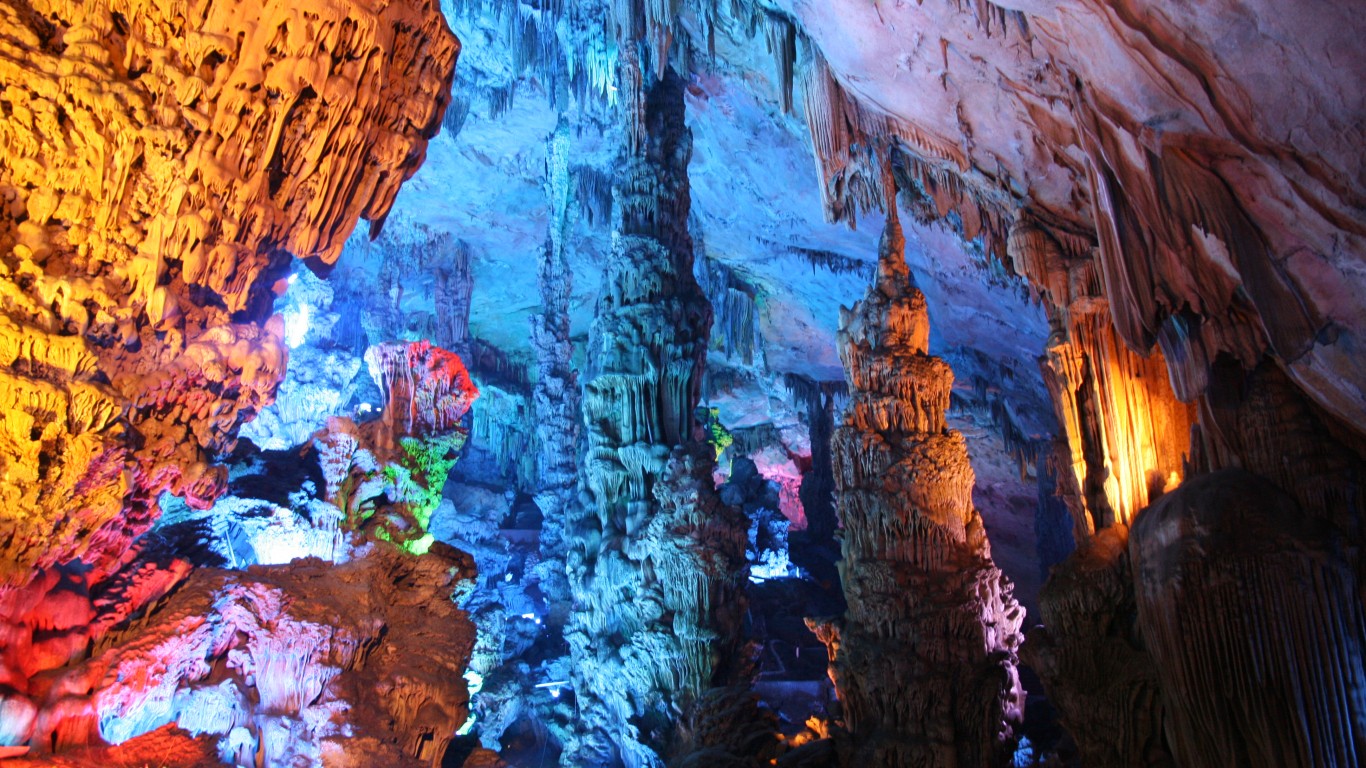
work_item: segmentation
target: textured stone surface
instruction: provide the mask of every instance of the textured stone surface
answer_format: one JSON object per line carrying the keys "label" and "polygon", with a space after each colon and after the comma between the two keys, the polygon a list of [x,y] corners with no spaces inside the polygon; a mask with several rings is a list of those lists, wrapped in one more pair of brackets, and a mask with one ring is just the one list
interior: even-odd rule
{"label": "textured stone surface", "polygon": [[234,2],[115,3],[7,2],[0,8],[0,79],[6,94],[0,141],[6,160],[0,167],[0,249],[6,256],[0,287],[4,294],[6,427],[1,448],[8,472],[0,488],[7,530],[0,565],[4,583],[24,583],[31,571],[80,557],[100,569],[153,520],[152,498],[165,489],[207,505],[221,488],[222,474],[206,465],[204,452],[230,448],[237,425],[272,399],[286,362],[278,325],[262,325],[274,282],[289,254],[331,262],[359,217],[382,221],[401,183],[420,163],[427,140],[437,131],[459,45],[432,3],[323,3],[304,11],[285,1],[246,6]]}
{"label": "textured stone surface", "polygon": [[[239,425],[272,401],[286,365],[283,322],[267,318],[290,256],[331,263],[359,218],[382,222],[401,183],[416,169],[440,123],[459,46],[433,2],[320,2],[303,9],[284,2],[67,3],[38,1],[0,3],[0,298],[3,357],[0,503],[0,626],[4,627],[1,676],[9,690],[31,702],[36,718],[4,743],[60,747],[128,737],[144,718],[101,708],[113,694],[101,677],[110,653],[61,672],[62,667],[126,641],[138,644],[129,617],[148,610],[188,573],[188,564],[137,540],[157,519],[157,495],[166,490],[207,509],[225,487],[226,472],[210,461],[232,449]],[[178,675],[154,666],[156,672],[124,686],[130,707],[167,706]],[[189,652],[171,666],[204,672],[211,659]],[[259,736],[279,747],[280,733]]]}
{"label": "textured stone surface", "polygon": [[1039,600],[1042,625],[1031,630],[1020,655],[1045,681],[1048,697],[1074,741],[1084,766],[1178,766],[1163,736],[1164,708],[1155,662],[1145,646],[1138,624],[1132,565],[1127,546],[1127,528],[1119,525],[1101,530],[1081,544],[1075,554],[1054,570]]}
{"label": "textured stone surface", "polygon": [[831,656],[830,675],[839,692],[845,726],[852,732],[854,751],[848,763],[896,766],[992,765],[1004,760],[1022,715],[1023,697],[1015,665],[1024,612],[1012,597],[1013,585],[993,564],[981,517],[972,504],[973,472],[962,435],[944,424],[953,374],[945,362],[927,354],[929,326],[923,295],[910,284],[899,222],[891,216],[881,244],[878,281],[862,302],[843,314],[841,334],[852,400],[832,438],[837,506],[843,526],[841,576],[848,607],[841,622],[820,632]]}
{"label": "textured stone surface", "polygon": [[[542,491],[541,586],[568,595],[563,564],[575,566],[577,691],[602,742],[578,742],[565,761],[768,761],[771,727],[742,693],[700,693],[732,669],[740,538],[710,494],[711,449],[694,429],[694,405],[712,395],[717,432],[784,484],[785,506],[813,538],[834,533],[834,477],[867,481],[844,501],[851,628],[827,627],[853,736],[813,720],[781,764],[859,763],[904,747],[926,762],[987,738],[923,733],[945,715],[929,706],[869,736],[883,701],[918,695],[881,674],[925,656],[878,650],[918,636],[886,618],[912,612],[921,628],[977,585],[991,616],[1009,609],[999,574],[987,563],[963,447],[993,446],[976,477],[1011,464],[1055,479],[1080,551],[1056,569],[1027,651],[1087,763],[1130,765],[1219,762],[1353,763],[1357,671],[1307,688],[1340,691],[1346,709],[1288,707],[1317,694],[1275,680],[1354,653],[1363,512],[1363,233],[1360,13],[1340,7],[1041,0],[895,3],[531,3],[453,1],[479,66],[457,90],[433,173],[410,187],[408,220],[353,252],[368,268],[335,273],[338,350],[292,354],[290,396],[320,394],[304,407],[277,407],[252,435],[279,447],[297,445],[347,399],[365,342],[429,339],[504,377],[475,410],[464,482],[438,499],[456,439],[400,457],[406,431],[448,432],[454,418],[400,397],[370,429],[334,428],[321,443],[350,462],[320,491],[352,513],[350,526],[415,545],[440,500],[442,536],[481,542],[479,671],[530,642],[520,582],[489,587],[529,563],[499,547],[499,521],[535,524],[526,491]],[[49,686],[155,623],[189,562],[142,539],[165,489],[207,508],[226,485],[221,459],[243,421],[269,404],[285,368],[291,324],[265,322],[290,254],[327,263],[359,216],[384,221],[399,182],[418,165],[445,105],[456,48],[432,2],[0,2],[0,469],[0,746],[53,736],[58,747],[86,742],[102,727],[75,682],[55,696]],[[837,438],[836,476],[828,447],[845,402],[833,338],[838,305],[864,288],[875,233],[896,196],[906,219],[907,255],[936,330],[883,337],[879,320],[853,331],[919,350],[882,368],[857,358],[853,379],[865,393]],[[297,549],[350,557],[323,499],[254,507],[235,496],[188,522],[234,524],[257,562],[287,560]],[[617,144],[652,151],[642,93],[672,65],[683,74],[691,163],[617,160]],[[562,647],[552,663],[486,679],[485,744],[525,713],[531,681],[570,678]],[[944,578],[935,548],[896,545],[907,533],[865,498],[892,485],[925,510],[909,533],[940,532],[967,564]],[[588,353],[586,506],[576,511],[575,348]],[[1204,508],[1204,473],[1235,465],[1256,473],[1215,516]],[[234,750],[287,756],[281,722],[226,734]],[[963,616],[966,658],[934,667],[935,679],[957,680],[976,667],[982,616]],[[892,448],[851,437],[919,435],[899,470],[865,472]],[[1268,672],[1267,699],[1211,700],[1211,689],[1246,691],[1252,662]],[[1001,567],[1028,560],[1003,532],[984,509]],[[980,689],[950,684],[962,704],[1009,688],[1005,672]],[[153,753],[92,750],[69,759],[111,763]],[[309,633],[352,633],[341,617],[308,619]],[[862,235],[817,223],[821,210],[866,228]],[[1046,384],[1063,439],[1050,451]],[[231,691],[203,689],[193,702],[232,704]],[[165,734],[166,763],[192,748]],[[1161,510],[1161,531],[1127,528]],[[581,343],[600,294],[599,327]],[[931,345],[960,376],[923,356]],[[546,253],[539,285],[529,257]]]}
{"label": "textured stone surface", "polygon": [[711,477],[714,450],[704,440],[695,418],[712,312],[692,273],[693,245],[688,232],[688,164],[692,141],[683,119],[683,84],[670,69],[660,81],[634,94],[637,132],[626,149],[613,188],[619,228],[592,334],[584,383],[583,415],[587,454],[580,471],[588,495],[570,530],[569,575],[575,603],[566,635],[571,651],[578,723],[562,757],[562,765],[658,765],[670,746],[678,712],[710,687],[734,675],[743,602],[745,520],[717,501]]}
{"label": "textured stone surface", "polygon": [[394,765],[439,765],[446,744],[467,713],[467,695],[460,677],[474,642],[469,620],[449,600],[458,582],[474,573],[468,557],[451,550],[416,559],[389,547],[340,567],[314,560],[235,573],[201,568],[153,615],[107,636],[97,657],[63,673],[36,691],[41,713],[32,738],[35,744],[69,747],[106,740],[117,744],[171,722],[216,741],[220,755],[232,761],[261,750],[267,766],[302,761],[313,766],[345,753],[353,765],[372,760]]}
{"label": "textured stone surface", "polygon": [[1344,5],[1292,13],[1271,2],[1242,3],[1237,8],[1086,0],[964,3],[936,2],[855,5],[823,1],[781,4],[820,48],[836,87],[821,86],[831,106],[817,105],[814,112],[853,115],[849,129],[814,131],[826,182],[848,176],[841,189],[858,195],[869,168],[846,150],[864,131],[893,135],[941,179],[926,185],[939,202],[992,229],[990,212],[1026,208],[1060,240],[1079,235],[1099,246],[1093,263],[1121,340],[1144,352],[1159,340],[1187,379],[1197,379],[1221,350],[1252,366],[1260,349],[1270,349],[1320,405],[1356,424],[1366,423],[1360,346],[1366,315],[1357,297],[1365,286],[1354,255],[1363,251],[1362,90],[1337,74],[1363,69],[1358,17]]}
{"label": "textured stone surface", "polygon": [[1359,570],[1350,562],[1341,533],[1327,524],[1308,521],[1292,499],[1269,482],[1243,471],[1229,470],[1196,477],[1143,512],[1135,522],[1129,544],[1140,625],[1157,671],[1167,712],[1166,733],[1177,763],[1184,766],[1344,766],[1358,764],[1366,737],[1366,708],[1358,692],[1366,688],[1366,675],[1360,663],[1366,638],[1366,616],[1361,608]]}

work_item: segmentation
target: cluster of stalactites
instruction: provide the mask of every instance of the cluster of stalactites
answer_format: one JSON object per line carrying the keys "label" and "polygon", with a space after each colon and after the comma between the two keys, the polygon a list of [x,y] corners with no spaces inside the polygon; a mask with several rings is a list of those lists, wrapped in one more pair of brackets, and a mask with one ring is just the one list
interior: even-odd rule
{"label": "cluster of stalactites", "polygon": [[435,270],[434,302],[437,325],[434,340],[438,346],[452,351],[465,358],[471,357],[471,340],[469,321],[474,282],[469,244],[462,240],[458,240],[450,250],[448,258],[437,264]]}
{"label": "cluster of stalactites", "polygon": [[566,110],[572,105],[589,114],[601,114],[615,106],[618,47],[608,28],[609,6],[608,2],[564,2],[560,0],[534,4],[504,0],[457,0],[447,7],[453,17],[482,24],[492,24],[502,39],[501,49],[511,51],[513,81],[481,89],[494,119],[511,106],[517,86],[516,78],[533,77],[544,85],[545,91],[557,109]]}
{"label": "cluster of stalactites", "polygon": [[409,343],[387,342],[372,346],[365,352],[365,360],[372,376],[380,386],[385,398],[384,417],[393,436],[422,436],[449,431],[457,427],[479,394],[459,356],[423,341]]}
{"label": "cluster of stalactites", "polygon": [[[104,632],[143,610],[186,577],[187,563],[154,558],[143,536],[160,515],[156,499],[166,490],[207,509],[226,487],[227,469],[210,465],[209,455],[229,453],[241,423],[270,404],[286,368],[281,322],[269,320],[274,290],[292,254],[332,261],[360,217],[383,220],[402,182],[417,169],[444,110],[459,47],[434,2],[320,3],[305,26],[289,0],[254,2],[0,2],[0,82],[7,106],[0,127],[0,305],[1,506],[0,553],[0,685],[9,693],[0,708],[5,747],[28,740],[14,735],[17,708],[38,719],[35,746],[49,748],[81,743],[98,727],[91,707],[100,675],[52,687],[49,701],[28,686],[101,647]],[[148,688],[168,706],[166,689]]]}
{"label": "cluster of stalactites", "polygon": [[1042,368],[1070,454],[1057,459],[1073,469],[1075,534],[1080,540],[1113,523],[1128,524],[1138,512],[1165,491],[1175,486],[1185,474],[1195,409],[1181,400],[1198,394],[1181,386],[1180,368],[1169,370],[1165,357],[1157,350],[1146,356],[1136,353],[1124,343],[1111,320],[1110,303],[1105,299],[1092,248],[1085,239],[1044,228],[1023,214],[1012,228],[1007,249],[1014,268],[1030,280],[1047,303],[1052,331]]}
{"label": "cluster of stalactites", "polygon": [[983,239],[983,248],[999,261],[1005,261],[1010,201],[986,187],[963,180],[969,166],[962,149],[870,107],[848,93],[817,48],[807,43],[803,48],[809,52],[802,67],[803,105],[826,218],[831,222],[844,221],[856,227],[858,211],[882,210],[892,216],[887,199],[896,195],[887,184],[886,175],[894,175],[901,194],[928,218],[943,218],[954,212],[964,240]]}
{"label": "cluster of stalactites", "polygon": [[694,276],[714,310],[713,343],[719,343],[727,358],[734,359],[746,366],[763,365],[763,340],[760,325],[759,305],[757,300],[758,290],[736,271],[709,255],[700,237],[695,237],[696,257],[694,264]]}
{"label": "cluster of stalactites", "polygon": [[[911,285],[898,218],[893,211],[882,239],[877,283],[853,310],[843,310],[839,338],[852,398],[832,439],[834,477],[843,532],[841,574],[848,608],[841,624],[818,627],[831,653],[830,675],[839,692],[845,724],[863,753],[879,766],[985,765],[1003,757],[1022,714],[1023,695],[1014,665],[1024,613],[1012,597],[1013,586],[993,564],[981,518],[971,501],[974,477],[963,438],[944,424],[953,374],[944,362],[928,355],[928,318],[923,295]],[[941,696],[944,689],[958,692],[952,699]]]}

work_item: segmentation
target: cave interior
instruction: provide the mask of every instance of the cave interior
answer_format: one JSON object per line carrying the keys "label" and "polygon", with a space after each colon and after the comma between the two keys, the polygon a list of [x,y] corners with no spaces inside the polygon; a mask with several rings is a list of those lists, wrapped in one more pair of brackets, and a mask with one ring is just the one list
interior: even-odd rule
{"label": "cave interior", "polygon": [[1366,763],[1366,19],[1353,2],[1070,0],[0,0],[0,766],[386,768],[1351,768]]}

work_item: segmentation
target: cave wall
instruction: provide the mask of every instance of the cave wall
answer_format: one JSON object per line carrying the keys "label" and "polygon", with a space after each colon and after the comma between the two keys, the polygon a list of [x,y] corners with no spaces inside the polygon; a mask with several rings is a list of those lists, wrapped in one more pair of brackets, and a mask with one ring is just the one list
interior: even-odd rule
{"label": "cave wall", "polygon": [[[546,562],[575,562],[581,625],[616,632],[621,617],[602,595],[619,572],[604,564],[642,532],[642,509],[658,507],[695,534],[707,502],[706,447],[691,431],[707,337],[701,296],[688,285],[686,151],[657,149],[641,87],[733,20],[762,33],[777,68],[777,106],[807,120],[828,214],[852,221],[896,204],[869,149],[888,139],[902,206],[946,225],[1028,281],[1053,326],[1042,364],[1065,439],[1051,460],[1082,551],[1053,578],[1036,660],[1084,752],[1098,760],[1215,761],[1224,751],[1182,725],[1216,710],[1221,728],[1234,716],[1196,697],[1176,665],[1200,663],[1201,680],[1226,680],[1233,657],[1212,651],[1190,660],[1161,640],[1194,599],[1141,581],[1147,515],[1208,471],[1239,466],[1273,482],[1293,500],[1277,502],[1272,516],[1328,526],[1309,543],[1277,532],[1288,551],[1344,550],[1331,582],[1313,582],[1315,599],[1354,594],[1362,534],[1362,301],[1362,92],[1331,73],[1363,70],[1357,21],[1345,6],[1290,13],[1260,1],[1220,10],[1084,0],[970,4],[933,0],[913,5],[780,4],[781,13],[644,5],[603,25],[591,3],[558,10],[576,28],[617,25],[626,48],[586,47],[585,65],[569,75],[562,64],[584,51],[557,38],[557,25],[527,23],[517,71],[545,76],[553,100],[626,101],[628,142],[647,157],[627,160],[616,195],[627,222],[612,252],[596,337],[646,340],[652,327],[682,334],[645,362],[635,348],[594,349],[587,410],[589,504],[568,547],[549,539]],[[287,357],[280,322],[265,320],[291,254],[325,266],[360,216],[380,224],[442,119],[458,47],[434,3],[264,3],[246,10],[225,2],[92,4],[1,1],[0,237],[5,410],[0,612],[8,635],[2,681],[24,693],[32,676],[68,664],[111,622],[110,600],[127,589],[149,602],[184,576],[184,564],[164,564],[145,577],[114,576],[139,561],[127,546],[152,524],[163,489],[206,507],[226,483],[212,460],[230,450],[238,426],[273,400]],[[574,389],[566,308],[572,297],[560,209],[545,256],[540,388],[532,400],[558,461],[544,463],[547,518],[573,505],[565,458],[576,452],[564,388]],[[705,580],[706,608],[666,593],[660,604],[695,618],[687,685],[641,683],[647,693],[603,716],[618,735],[645,722],[639,714],[713,676],[702,625],[733,626],[733,545],[729,530],[707,530],[724,566]],[[440,277],[436,331],[464,344],[469,261]],[[1348,710],[1346,731],[1318,730],[1310,747],[1265,746],[1288,760],[1343,760],[1358,714]],[[817,529],[833,531],[827,475],[806,486]],[[1350,653],[1356,629],[1319,636],[1304,615],[1291,623],[1333,647],[1324,664]],[[653,367],[656,419],[624,405]],[[670,293],[654,281],[678,281],[687,297],[671,309],[645,294]],[[1262,559],[1246,567],[1259,580],[1301,567]],[[567,172],[552,168],[552,206],[566,207]],[[390,265],[391,312],[402,316],[403,279]],[[725,351],[751,360],[759,350],[732,332]],[[1285,611],[1280,592],[1254,590],[1247,600]],[[755,308],[728,292],[727,317],[749,318]],[[701,571],[682,546],[667,568]],[[831,426],[833,397],[808,407]],[[627,56],[627,83],[611,88],[620,55]],[[667,714],[643,738],[664,745]],[[512,91],[500,87],[489,101],[511,111]],[[674,464],[661,461],[681,444],[697,449]],[[1112,734],[1087,724],[1120,718]]]}
{"label": "cave wall", "polygon": [[834,81],[820,89],[832,97],[808,111],[844,113],[850,129],[820,131],[815,146],[827,183],[852,175],[841,137],[880,130],[898,138],[928,169],[960,179],[941,191],[991,231],[992,210],[1028,209],[1068,251],[1097,249],[1094,268],[1121,340],[1141,353],[1160,341],[1183,399],[1198,393],[1206,365],[1224,351],[1250,367],[1269,349],[1315,402],[1351,424],[1366,424],[1358,346],[1363,327],[1360,272],[1353,265],[1362,247],[1361,90],[1333,73],[1362,69],[1361,52],[1352,42],[1360,25],[1347,5],[1287,14],[1275,3],[1244,3],[1235,9],[1082,2],[935,3],[848,7],[828,2],[783,6],[818,46]]}
{"label": "cave wall", "polygon": [[[29,686],[34,675],[84,657],[88,642],[167,591],[188,570],[185,562],[141,560],[134,542],[158,517],[157,497],[165,490],[205,508],[225,489],[225,470],[211,462],[232,449],[238,427],[273,399],[287,361],[282,322],[269,316],[288,261],[296,256],[322,267],[334,261],[359,218],[381,225],[401,184],[417,169],[445,109],[459,44],[433,2],[317,2],[304,9],[286,2],[39,2],[0,4],[0,153],[0,272],[6,367],[0,378],[5,406],[0,450],[3,527],[0,546],[0,619],[6,630],[2,683],[20,694],[49,695]],[[8,744],[28,735],[7,733]]]}

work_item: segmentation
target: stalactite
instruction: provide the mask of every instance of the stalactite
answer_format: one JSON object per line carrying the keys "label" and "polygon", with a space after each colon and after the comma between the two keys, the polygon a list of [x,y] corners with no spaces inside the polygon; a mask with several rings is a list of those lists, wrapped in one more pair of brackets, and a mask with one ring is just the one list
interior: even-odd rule
{"label": "stalactite", "polygon": [[573,182],[576,190],[574,196],[589,224],[595,226],[606,225],[610,223],[612,207],[612,181],[609,174],[591,166],[575,166],[572,171]]}
{"label": "stalactite", "polygon": [[1023,11],[1006,8],[987,0],[952,0],[958,10],[970,12],[979,27],[990,37],[994,35],[1007,36],[1012,29],[1022,38],[1026,40],[1030,38],[1027,16]]}
{"label": "stalactite", "polygon": [[471,252],[468,244],[461,240],[457,240],[435,260],[432,270],[435,284],[433,296],[436,315],[436,332],[433,339],[436,345],[449,350],[466,359],[471,358],[471,338],[469,328],[469,319],[473,286],[473,274],[471,268]]}
{"label": "stalactite", "polygon": [[833,437],[834,473],[843,528],[841,575],[848,607],[840,624],[825,626],[823,638],[831,654],[830,676],[839,693],[845,726],[851,731],[859,761],[881,766],[991,765],[1005,759],[1022,716],[1023,696],[1014,664],[1024,610],[1012,598],[1013,586],[993,564],[980,516],[970,499],[974,480],[963,437],[944,425],[953,375],[944,361],[928,356],[928,319],[923,296],[910,285],[899,221],[892,210],[882,239],[878,282],[852,311],[842,309],[839,342],[853,399]]}
{"label": "stalactite", "polygon": [[981,187],[964,182],[962,175],[968,168],[961,149],[919,131],[914,125],[893,118],[848,95],[822,56],[808,41],[809,57],[802,79],[804,109],[827,220],[856,223],[858,210],[886,209],[882,180],[882,164],[875,156],[875,147],[888,146],[892,170],[908,208],[925,211],[930,219],[952,219],[965,241],[981,238],[984,249],[997,264],[1005,263],[1009,225],[1006,202]]}
{"label": "stalactite", "polygon": [[727,359],[738,358],[738,362],[747,366],[762,365],[762,341],[756,297],[757,291],[730,268],[706,255],[704,248],[698,248],[700,258],[696,259],[694,272],[698,282],[714,310],[713,337],[719,339]]}
{"label": "stalactite", "polygon": [[455,428],[479,394],[459,356],[423,341],[406,344],[394,342],[375,345],[365,352],[365,362],[385,396],[384,419],[390,433],[393,437],[420,435],[444,432]]}
{"label": "stalactite", "polygon": [[815,382],[801,376],[788,374],[783,381],[803,412],[809,431],[812,451],[811,468],[802,478],[799,494],[807,519],[807,529],[812,540],[818,542],[830,541],[834,535],[838,524],[834,500],[835,486],[831,449],[831,439],[835,426],[835,415],[843,412],[849,393],[845,381]]}
{"label": "stalactite", "polygon": [[1107,302],[1095,270],[1092,250],[1081,240],[1049,231],[1022,215],[1011,228],[1007,249],[1013,268],[1031,282],[1047,302],[1053,331],[1042,370],[1071,452],[1070,462],[1083,498],[1085,518],[1077,522],[1082,534],[1117,523],[1128,525],[1136,513],[1167,488],[1176,486],[1183,474],[1196,410],[1178,399],[1171,387],[1165,358],[1155,350],[1145,358],[1124,344],[1110,321]]}
{"label": "stalactite", "polygon": [[797,55],[797,37],[796,28],[792,21],[776,13],[764,12],[762,16],[769,54],[774,57],[781,106],[784,113],[791,113],[793,109],[793,91],[795,67]]}
{"label": "stalactite", "polygon": [[468,95],[468,89],[458,82],[452,93],[452,100],[443,117],[442,126],[448,138],[453,139],[459,136],[470,114],[471,102]]}
{"label": "stalactite", "polygon": [[535,427],[531,404],[524,395],[485,381],[478,383],[480,398],[479,407],[473,409],[470,430],[471,445],[491,456],[496,475],[482,479],[502,481],[509,488],[524,492],[533,492],[538,484],[537,457],[534,445]]}
{"label": "stalactite", "polygon": [[515,101],[516,88],[514,83],[491,88],[486,92],[487,107],[490,120],[498,120],[511,110]]}
{"label": "stalactite", "polygon": [[992,266],[1006,264],[1010,226],[1006,205],[978,187],[965,181],[954,148],[941,147],[933,140],[916,132],[913,127],[893,120],[886,120],[885,135],[896,137],[899,141],[891,155],[893,172],[901,191],[900,196],[911,210],[927,212],[930,219],[943,219],[953,222],[958,233],[968,242],[979,238]]}
{"label": "stalactite", "polygon": [[885,125],[864,125],[875,121],[868,119],[859,103],[847,97],[822,55],[812,47],[809,65],[803,77],[803,103],[814,157],[819,175],[818,182],[827,219],[831,221],[847,220],[852,224],[856,222],[858,206],[862,205],[865,210],[882,206],[880,185],[868,179],[877,179],[877,172],[872,160],[870,135],[864,127],[872,127],[871,136],[885,135]]}
{"label": "stalactite", "polygon": [[1072,451],[1072,466],[1083,495],[1089,519],[1081,522],[1092,531],[1118,522],[1127,525],[1137,512],[1166,489],[1179,483],[1188,454],[1194,408],[1176,399],[1169,386],[1162,356],[1140,357],[1121,343],[1106,317],[1095,312],[1105,304],[1091,298],[1091,309],[1082,313],[1074,301],[1067,341],[1053,341],[1043,371]]}

